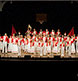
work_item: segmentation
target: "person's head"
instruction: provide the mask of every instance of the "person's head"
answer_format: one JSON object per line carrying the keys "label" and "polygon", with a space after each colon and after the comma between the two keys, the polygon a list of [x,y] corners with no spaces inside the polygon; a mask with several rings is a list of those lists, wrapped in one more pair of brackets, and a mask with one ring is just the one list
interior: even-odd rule
{"label": "person's head", "polygon": [[58,29],[57,32],[60,32],[60,29]]}
{"label": "person's head", "polygon": [[66,37],[66,32],[64,34]]}
{"label": "person's head", "polygon": [[22,33],[18,32],[19,35]]}
{"label": "person's head", "polygon": [[48,30],[49,29],[46,29],[46,33]]}
{"label": "person's head", "polygon": [[19,36],[22,38],[23,38],[23,35]]}
{"label": "person's head", "polygon": [[54,32],[53,28],[52,31],[53,32]]}
{"label": "person's head", "polygon": [[26,36],[23,37],[26,38]]}
{"label": "person's head", "polygon": [[75,34],[72,36],[75,37]]}
{"label": "person's head", "polygon": [[42,29],[40,29],[40,32],[42,32]]}
{"label": "person's head", "polygon": [[47,36],[49,37],[49,33]]}
{"label": "person's head", "polygon": [[5,36],[7,36],[7,33],[5,33]]}
{"label": "person's head", "polygon": [[10,34],[10,39],[12,37]]}
{"label": "person's head", "polygon": [[62,37],[64,37],[63,34]]}
{"label": "person's head", "polygon": [[33,30],[34,31],[36,31],[35,27]]}
{"label": "person's head", "polygon": [[66,36],[69,37],[69,35]]}

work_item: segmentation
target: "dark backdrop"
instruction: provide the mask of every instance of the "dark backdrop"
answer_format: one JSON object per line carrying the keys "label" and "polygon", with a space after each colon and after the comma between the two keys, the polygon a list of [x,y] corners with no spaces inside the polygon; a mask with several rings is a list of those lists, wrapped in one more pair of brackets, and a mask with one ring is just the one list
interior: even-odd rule
{"label": "dark backdrop", "polygon": [[[73,25],[75,29],[75,33],[77,34],[78,28],[78,4],[77,2],[73,2],[73,4],[70,3],[72,2],[52,2],[54,1],[50,2],[51,1],[47,2],[38,2],[38,1],[36,2],[32,1],[34,2],[30,2],[24,1],[26,2],[22,1],[24,2],[13,2],[11,5],[10,2],[8,2],[4,5],[3,10],[4,11],[0,12],[0,22],[1,20],[0,26],[1,30],[0,28],[0,33],[3,34],[6,32],[9,36],[11,34],[11,30],[12,24],[13,24],[16,30],[17,31],[21,31],[22,34],[24,34],[27,29],[27,25],[30,24],[31,24],[32,27],[37,29],[38,32],[41,27],[44,31],[47,27],[48,28],[50,32],[52,28],[53,29],[54,29],[56,32],[59,27],[63,35],[64,32],[70,33],[69,32]],[[48,16],[47,21],[48,22],[44,22],[41,26],[40,24],[36,22],[36,13],[47,13]]]}

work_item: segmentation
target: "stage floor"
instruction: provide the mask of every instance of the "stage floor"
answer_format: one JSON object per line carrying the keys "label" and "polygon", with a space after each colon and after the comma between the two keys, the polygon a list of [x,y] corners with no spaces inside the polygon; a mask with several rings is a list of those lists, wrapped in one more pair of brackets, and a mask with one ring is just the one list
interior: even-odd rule
{"label": "stage floor", "polygon": [[[44,56],[40,56],[40,54],[30,54],[22,52],[21,56],[19,57],[23,57],[22,58],[26,56],[26,55],[30,55],[32,59],[33,57],[36,58],[54,58],[54,56],[60,56],[60,58],[66,58],[70,58],[66,53],[64,56],[65,57],[61,57],[60,54],[47,54],[46,56],[42,55]],[[3,57],[8,57],[6,58],[10,57],[17,58],[18,56],[18,54],[9,53],[5,54],[0,53],[0,56]],[[77,58],[78,58],[78,54],[71,54],[71,58]]]}
{"label": "stage floor", "polygon": [[19,57],[18,58],[18,54],[8,53],[9,54],[4,54],[0,53],[0,61],[78,61],[78,54],[72,54],[70,58],[66,53],[64,57],[61,57],[60,54],[51,54],[53,55],[48,54],[45,56],[41,56],[38,54],[30,54],[22,52],[21,56]]}

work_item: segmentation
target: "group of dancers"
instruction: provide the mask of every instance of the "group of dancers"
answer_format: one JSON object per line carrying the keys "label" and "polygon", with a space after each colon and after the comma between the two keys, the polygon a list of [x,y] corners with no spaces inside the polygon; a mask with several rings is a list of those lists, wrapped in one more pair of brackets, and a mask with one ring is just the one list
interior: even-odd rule
{"label": "group of dancers", "polygon": [[0,36],[0,50],[2,54],[5,54],[9,52],[13,53],[17,53],[19,57],[20,55],[21,57],[21,50],[23,50],[25,52],[31,54],[29,53],[34,54],[40,54],[40,56],[42,56],[50,54],[50,55],[53,54],[59,54],[63,57],[64,57],[66,53],[68,56],[72,56],[70,55],[78,53],[78,34],[76,37],[75,34],[72,36],[70,36],[65,33],[64,34],[64,35],[61,34],[60,29],[56,30],[58,31],[56,32],[52,29],[50,33],[47,28],[44,32],[41,28],[39,32],[36,31],[36,29],[28,28],[26,32],[24,38],[23,35],[22,36],[20,32],[19,31],[18,35],[13,34],[12,36],[8,37],[6,32],[4,36]]}

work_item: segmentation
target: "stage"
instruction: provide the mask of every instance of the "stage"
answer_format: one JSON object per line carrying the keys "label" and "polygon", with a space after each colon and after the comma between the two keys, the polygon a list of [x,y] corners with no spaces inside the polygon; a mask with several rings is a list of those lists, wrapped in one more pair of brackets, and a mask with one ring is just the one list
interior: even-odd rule
{"label": "stage", "polygon": [[31,54],[22,53],[20,57],[18,57],[18,54],[11,54],[13,53],[4,54],[0,53],[0,61],[53,61],[57,62],[70,61],[78,61],[78,54],[72,55],[70,56],[72,57],[70,57],[66,55],[63,57],[60,56],[60,54],[55,54],[49,55],[49,54],[45,56],[43,56],[41,57],[40,55],[36,54],[37,55]]}

